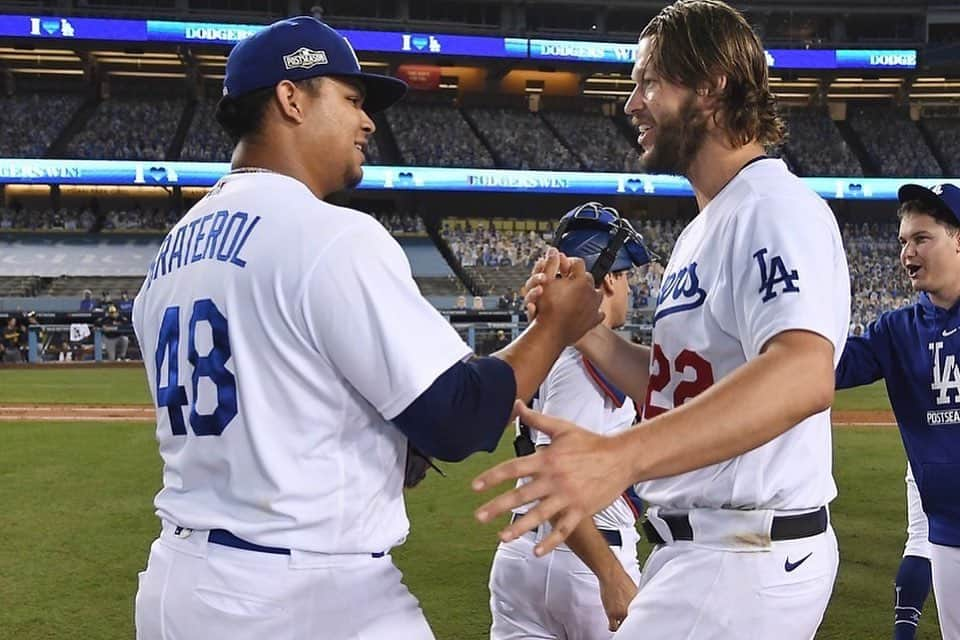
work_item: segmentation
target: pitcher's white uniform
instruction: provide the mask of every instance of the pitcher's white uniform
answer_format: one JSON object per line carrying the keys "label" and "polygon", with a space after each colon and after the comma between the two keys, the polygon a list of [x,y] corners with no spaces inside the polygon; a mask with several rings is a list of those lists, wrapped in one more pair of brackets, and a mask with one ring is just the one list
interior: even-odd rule
{"label": "pitcher's white uniform", "polygon": [[[223,638],[233,640],[313,637],[424,640],[433,637],[415,598],[406,590],[388,552],[409,533],[402,491],[406,438],[390,421],[430,386],[440,374],[472,351],[419,293],[402,249],[374,217],[319,201],[300,181],[273,172],[228,174],[169,232],[134,303],[134,326],[147,363],[149,384],[157,405],[157,436],[163,461],[163,486],[154,503],[163,525],[139,584],[136,615],[139,639]],[[254,552],[243,545],[269,548]]]}
{"label": "pitcher's white uniform", "polygon": [[[813,637],[831,593],[838,564],[837,542],[830,526],[822,534],[771,542],[771,530],[788,521],[781,516],[817,513],[837,495],[831,471],[831,425],[829,410],[808,418],[765,445],[730,460],[690,472],[637,484],[637,494],[650,505],[649,522],[666,543],[656,548],[645,565],[640,588],[617,638],[753,639],[804,640]],[[837,223],[828,206],[776,159],[760,159],[745,166],[680,234],[664,275],[655,316],[648,394],[643,413],[646,419],[682,404],[757,356],[768,340],[786,330],[805,330],[824,336],[835,346],[834,365],[843,352],[849,321],[850,298],[848,269]],[[686,520],[692,541],[675,540],[668,513]],[[791,634],[783,635],[784,620],[790,620]],[[677,612],[699,610],[695,618]]]}
{"label": "pitcher's white uniform", "polygon": [[[533,547],[548,529],[544,526],[509,543],[501,543],[494,557],[489,584],[492,620],[490,640],[521,640],[530,638],[576,640],[598,640],[612,637],[601,601],[597,577],[565,544],[540,559],[533,554]],[[540,388],[534,401],[536,410],[575,422],[602,434],[609,435],[630,427],[637,416],[631,398],[617,398],[589,368],[579,351],[569,346],[560,356]],[[640,578],[636,547],[639,537],[636,527],[637,511],[628,496],[621,496],[612,504],[594,516],[594,523],[601,532],[617,532],[622,544],[610,548],[636,583]],[[531,436],[535,445],[549,445],[549,435],[532,430]],[[526,512],[527,506],[516,511]]]}

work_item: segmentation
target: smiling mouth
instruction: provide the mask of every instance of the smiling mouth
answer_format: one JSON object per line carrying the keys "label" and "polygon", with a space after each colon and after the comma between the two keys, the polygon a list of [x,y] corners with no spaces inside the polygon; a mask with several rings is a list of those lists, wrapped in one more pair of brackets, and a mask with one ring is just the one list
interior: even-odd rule
{"label": "smiling mouth", "polygon": [[647,135],[654,127],[651,125],[642,125],[637,127],[639,134],[637,141],[642,147],[644,142],[647,137]]}

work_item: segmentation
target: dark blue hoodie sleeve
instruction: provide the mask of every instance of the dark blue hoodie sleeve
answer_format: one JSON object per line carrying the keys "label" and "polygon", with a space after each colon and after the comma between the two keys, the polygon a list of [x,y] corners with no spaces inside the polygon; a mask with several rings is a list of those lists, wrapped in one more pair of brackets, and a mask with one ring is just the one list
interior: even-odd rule
{"label": "dark blue hoodie sleeve", "polygon": [[844,350],[836,369],[836,389],[842,389],[855,387],[871,383],[884,377],[884,369],[883,364],[886,360],[886,346],[887,342],[884,325],[884,319],[882,315],[879,319],[870,324],[862,336],[849,336],[845,344]]}

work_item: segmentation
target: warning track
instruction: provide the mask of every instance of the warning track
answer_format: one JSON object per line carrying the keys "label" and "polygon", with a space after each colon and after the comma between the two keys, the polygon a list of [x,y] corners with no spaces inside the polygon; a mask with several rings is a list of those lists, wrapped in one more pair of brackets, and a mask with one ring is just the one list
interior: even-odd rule
{"label": "warning track", "polygon": [[115,405],[107,406],[64,404],[20,404],[18,405],[0,405],[0,420],[29,421],[93,421],[97,422],[110,421],[138,421],[153,422],[156,418],[156,411],[153,407],[140,405],[128,406]]}

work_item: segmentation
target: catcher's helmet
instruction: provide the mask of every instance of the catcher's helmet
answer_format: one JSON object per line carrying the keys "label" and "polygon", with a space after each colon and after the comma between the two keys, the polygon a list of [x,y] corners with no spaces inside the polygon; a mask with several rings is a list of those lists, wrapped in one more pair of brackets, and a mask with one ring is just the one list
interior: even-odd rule
{"label": "catcher's helmet", "polygon": [[607,273],[620,271],[646,264],[656,257],[645,246],[642,237],[615,209],[596,202],[588,202],[569,211],[562,217],[554,235],[554,245],[566,255],[583,259],[587,269],[593,275],[595,283],[599,284]]}

